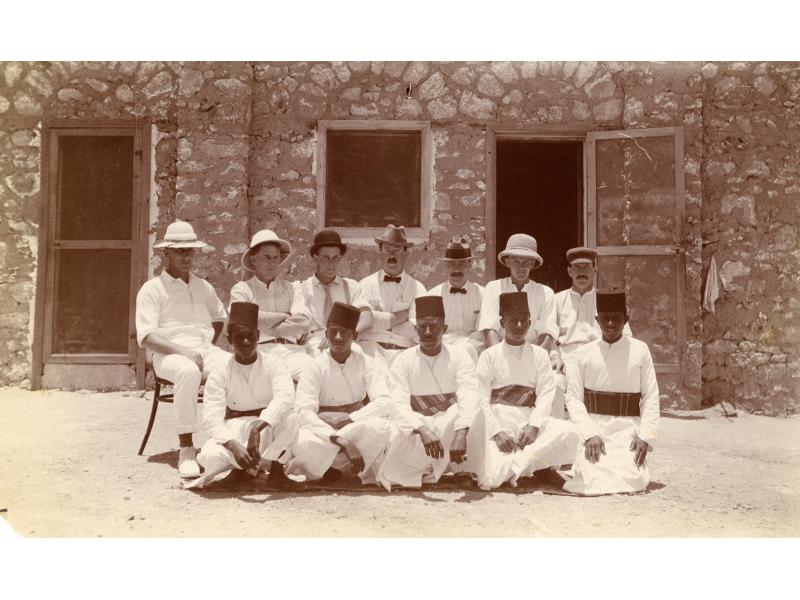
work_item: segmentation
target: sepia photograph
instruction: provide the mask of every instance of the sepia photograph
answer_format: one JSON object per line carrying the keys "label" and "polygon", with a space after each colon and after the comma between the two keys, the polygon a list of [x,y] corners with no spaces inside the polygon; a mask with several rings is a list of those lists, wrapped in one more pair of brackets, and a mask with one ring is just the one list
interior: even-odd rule
{"label": "sepia photograph", "polygon": [[251,51],[98,51],[95,57],[54,45],[29,55],[7,46],[0,58],[0,407],[0,534],[10,538],[796,538],[800,533],[800,62],[750,48],[740,54],[692,47],[689,57],[581,47],[578,60],[556,60],[552,53],[493,51],[490,44],[456,54],[410,46],[354,52],[324,44],[312,48]]}

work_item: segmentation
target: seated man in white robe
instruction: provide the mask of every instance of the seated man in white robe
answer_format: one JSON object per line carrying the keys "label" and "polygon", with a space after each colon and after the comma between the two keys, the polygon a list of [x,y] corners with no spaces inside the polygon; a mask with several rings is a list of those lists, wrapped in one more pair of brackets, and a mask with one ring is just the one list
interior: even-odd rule
{"label": "seated man in white robe", "polygon": [[[547,351],[526,341],[526,335],[531,323],[527,297],[523,291],[500,294],[501,324],[505,331],[504,340],[483,352],[479,358],[477,370],[481,385],[481,411],[475,425],[476,430],[484,428],[485,460],[478,468],[478,484],[483,489],[493,489],[507,482],[516,487],[518,478],[532,476],[536,471],[573,462],[580,442],[575,426],[565,421],[549,418],[554,392],[554,378]],[[550,470],[542,473],[548,479],[552,477]]]}
{"label": "seated man in white robe", "polygon": [[371,322],[370,306],[363,300],[361,289],[355,280],[339,275],[339,268],[348,246],[343,243],[339,234],[334,230],[327,229],[316,233],[309,252],[315,264],[315,273],[301,283],[300,287],[302,295],[310,314],[309,326],[305,339],[306,350],[312,356],[317,356],[325,349],[329,347],[326,332],[328,318],[334,302],[340,302],[354,306],[362,311],[357,331],[365,330]]}
{"label": "seated man in white robe", "polygon": [[286,281],[280,274],[281,268],[291,253],[291,245],[270,230],[265,229],[256,233],[252,238],[249,249],[243,254],[241,262],[246,270],[252,272],[253,276],[234,285],[230,294],[231,302],[252,302],[259,305],[259,351],[278,356],[286,362],[293,379],[297,381],[303,369],[311,360],[303,344],[303,337],[308,329],[310,314],[299,288],[299,283]]}
{"label": "seated man in white robe", "polygon": [[455,473],[457,484],[471,486],[475,467],[482,459],[480,453],[482,445],[477,444],[473,453],[473,434],[470,429],[479,407],[479,384],[473,361],[463,348],[442,345],[443,335],[446,331],[444,305],[441,296],[422,296],[416,299],[417,331],[420,341],[419,345],[401,352],[395,359],[390,372],[393,396],[399,410],[407,411],[410,406],[412,412],[414,432],[419,436],[411,436],[409,446],[402,457],[407,469],[421,473],[418,485],[437,482],[446,471]]}
{"label": "seated man in white robe", "polygon": [[550,287],[534,281],[530,275],[532,271],[542,266],[543,260],[537,249],[537,241],[531,236],[519,233],[509,237],[505,249],[498,254],[498,260],[510,270],[510,276],[488,282],[485,286],[479,324],[479,328],[484,334],[486,348],[501,342],[503,331],[500,326],[499,297],[500,293],[517,292],[527,292],[532,324],[525,339],[529,342],[540,346],[549,352],[558,334],[553,291]]}
{"label": "seated man in white robe", "polygon": [[[484,335],[478,329],[483,293],[483,287],[467,278],[475,258],[472,254],[468,239],[461,237],[450,240],[446,249],[444,258],[436,258],[444,263],[448,271],[448,280],[432,288],[426,295],[440,295],[444,301],[446,331],[442,342],[448,345],[460,344],[477,364],[478,356],[484,349]],[[415,308],[412,306],[409,320],[415,325],[416,319]]]}
{"label": "seated man in white robe", "polygon": [[[356,327],[361,313],[357,308],[347,304],[335,302],[329,314],[327,329],[329,348],[316,358],[303,372],[297,387],[296,408],[300,425],[296,440],[291,446],[292,458],[286,467],[290,475],[303,475],[308,481],[323,478],[327,481],[336,480],[347,474],[358,475],[363,484],[380,484],[389,492],[392,485],[408,485],[415,482],[413,475],[404,475],[401,463],[392,458],[403,447],[402,438],[410,435],[411,426],[406,424],[402,432],[396,421],[388,383],[388,374],[382,360],[350,350]],[[384,469],[385,461],[401,467]]]}
{"label": "seated man in white robe", "polygon": [[404,226],[396,227],[390,223],[386,228],[381,238],[375,238],[380,254],[382,269],[362,279],[359,284],[364,300],[370,307],[368,327],[359,336],[359,343],[365,352],[372,356],[379,356],[389,365],[400,351],[415,345],[416,341],[415,329],[409,320],[410,309],[416,297],[425,294],[426,290],[424,286],[404,270],[408,254],[408,250],[413,244],[407,240]]}
{"label": "seated man in white robe", "polygon": [[209,438],[203,446],[197,460],[205,469],[204,475],[184,487],[189,488],[201,487],[233,469],[244,470],[256,477],[261,469],[269,472],[268,482],[282,488],[291,488],[293,483],[285,475],[280,460],[286,460],[285,450],[295,437],[296,425],[292,409],[294,398],[294,387],[285,363],[278,357],[265,355],[257,351],[258,329],[258,305],[251,303],[235,302],[231,304],[226,336],[235,351],[223,364],[212,370],[205,387],[203,419]]}
{"label": "seated man in white robe", "polygon": [[660,410],[658,386],[651,354],[646,343],[622,333],[628,318],[624,291],[597,291],[597,321],[602,331],[602,339],[591,342],[579,351],[575,361],[567,364],[567,388],[566,403],[570,419],[576,424],[584,442],[584,451],[579,451],[573,469],[574,475],[563,487],[567,491],[587,495],[594,495],[645,491],[651,479],[646,459],[656,437]]}
{"label": "seated man in white robe", "polygon": [[[597,270],[597,252],[593,249],[585,247],[578,247],[567,250],[566,255],[568,265],[567,270],[572,282],[571,288],[557,292],[554,299],[559,333],[555,345],[550,354],[551,362],[556,373],[556,392],[551,415],[565,419],[564,402],[566,387],[566,380],[564,364],[574,358],[578,350],[588,343],[601,338],[602,333],[596,319],[596,290],[594,281]],[[629,324],[626,324],[622,334],[631,335]]]}

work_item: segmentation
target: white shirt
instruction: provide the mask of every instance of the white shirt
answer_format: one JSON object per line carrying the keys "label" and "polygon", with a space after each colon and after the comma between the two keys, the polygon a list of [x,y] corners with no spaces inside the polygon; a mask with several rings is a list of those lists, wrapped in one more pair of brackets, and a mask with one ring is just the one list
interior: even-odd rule
{"label": "white shirt", "polygon": [[491,437],[501,429],[491,410],[491,391],[510,385],[519,385],[536,389],[536,406],[531,410],[527,423],[540,429],[550,414],[555,391],[555,381],[548,354],[543,348],[526,342],[520,346],[511,346],[504,341],[489,348],[480,355],[477,365],[477,372],[481,386],[481,404],[487,417],[487,428]]}
{"label": "white shirt", "polygon": [[[480,387],[474,363],[465,350],[459,347],[443,344],[441,352],[435,357],[429,357],[423,353],[419,346],[412,347],[399,353],[393,361],[390,374],[393,398],[398,406],[411,408],[410,396],[456,393],[459,415],[455,422],[455,430],[467,428],[471,425],[480,403]],[[420,416],[412,411],[418,426],[425,423]]]}
{"label": "white shirt", "polygon": [[[473,282],[466,282],[464,288],[467,294],[457,293],[450,293],[451,284],[448,280],[430,289],[425,295],[434,296],[438,295],[442,297],[445,311],[445,323],[448,328],[446,333],[467,337],[477,332],[483,296],[483,287]],[[414,325],[416,322],[416,310],[414,305],[411,310],[409,319]]]}
{"label": "white shirt", "polygon": [[554,338],[558,338],[558,329],[553,290],[547,286],[530,280],[525,284],[522,290],[518,290],[510,277],[491,281],[486,284],[484,291],[479,326],[480,331],[489,329],[497,331],[502,340],[504,333],[500,326],[499,303],[499,297],[501,293],[524,291],[528,296],[528,302],[532,323],[525,340],[532,343],[536,342],[540,334],[549,334]]}
{"label": "white shirt", "polygon": [[259,325],[260,333],[259,342],[269,341],[277,337],[295,339],[301,336],[306,332],[310,318],[310,314],[301,293],[297,282],[289,282],[278,276],[269,285],[254,276],[247,280],[236,283],[231,290],[231,302],[251,302],[259,305],[259,312],[275,312],[291,314],[288,318],[273,328],[265,328]]}
{"label": "white shirt", "polygon": [[426,294],[426,288],[417,280],[405,272],[400,274],[401,279],[400,283],[391,283],[383,281],[385,273],[382,269],[362,279],[359,283],[359,287],[363,295],[363,299],[372,310],[373,322],[371,328],[359,335],[359,340],[391,343],[408,347],[414,345],[416,338],[416,332],[409,320],[393,328],[390,327],[392,313],[404,310],[410,310],[416,297]]}
{"label": "white shirt", "polygon": [[[559,328],[558,343],[562,346],[567,346],[575,344],[584,344],[602,338],[602,332],[595,318],[597,314],[596,305],[596,288],[593,288],[582,295],[570,288],[559,292],[555,294],[555,302],[557,318]],[[627,322],[623,330],[623,335],[631,335],[631,330]]]}
{"label": "white shirt", "polygon": [[197,349],[212,343],[214,334],[212,322],[224,322],[226,318],[224,306],[210,283],[190,273],[188,284],[179,278],[174,278],[164,270],[160,275],[145,282],[137,294],[136,305],[136,323],[137,341],[140,346],[149,334],[155,332],[165,337],[169,342]]}
{"label": "white shirt", "polygon": [[[313,274],[312,276],[302,282],[300,289],[310,315],[309,332],[313,332],[326,329],[327,324],[325,320],[324,310],[325,304],[325,295],[324,284]],[[349,304],[358,308],[370,306],[364,299],[358,283],[353,279],[337,276],[329,286],[332,305],[335,301]]]}
{"label": "white shirt", "polygon": [[575,422],[585,439],[599,435],[599,430],[584,405],[584,389],[606,392],[641,393],[640,410],[641,414],[638,435],[643,440],[652,445],[656,437],[660,408],[658,384],[650,351],[646,343],[629,336],[624,336],[611,345],[601,339],[591,342],[579,350],[574,364],[567,364],[566,371],[568,384],[565,401],[571,420]]}
{"label": "white shirt", "polygon": [[248,365],[238,363],[232,353],[223,365],[212,370],[205,385],[204,394],[203,422],[210,437],[221,444],[233,439],[225,425],[225,413],[227,407],[239,411],[247,411],[262,408],[259,418],[274,427],[281,423],[293,407],[295,394],[292,379],[285,362],[274,354],[267,357],[258,351],[256,361]]}

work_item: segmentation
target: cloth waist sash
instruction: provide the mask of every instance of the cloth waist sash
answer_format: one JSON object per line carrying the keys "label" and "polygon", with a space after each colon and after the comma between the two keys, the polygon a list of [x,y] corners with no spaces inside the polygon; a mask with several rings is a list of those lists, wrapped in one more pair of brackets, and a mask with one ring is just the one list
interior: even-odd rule
{"label": "cloth waist sash", "polygon": [[240,411],[226,407],[225,420],[234,419],[234,418],[254,416],[259,417],[263,409],[264,408],[259,408],[255,409]]}
{"label": "cloth waist sash", "polygon": [[410,395],[411,407],[414,411],[422,414],[426,416],[432,416],[438,413],[447,411],[449,407],[456,403],[456,395],[454,391],[449,393],[425,395]]}
{"label": "cloth waist sash", "polygon": [[594,414],[621,417],[636,417],[640,416],[640,407],[641,393],[604,392],[596,391],[584,388],[584,400],[588,412]]}
{"label": "cloth waist sash", "polygon": [[362,400],[350,404],[330,405],[320,405],[318,411],[319,412],[327,412],[352,413],[362,408],[369,401],[367,396]]}
{"label": "cloth waist sash", "polygon": [[503,404],[511,406],[534,408],[536,400],[536,393],[534,388],[528,386],[512,384],[491,390],[491,404]]}

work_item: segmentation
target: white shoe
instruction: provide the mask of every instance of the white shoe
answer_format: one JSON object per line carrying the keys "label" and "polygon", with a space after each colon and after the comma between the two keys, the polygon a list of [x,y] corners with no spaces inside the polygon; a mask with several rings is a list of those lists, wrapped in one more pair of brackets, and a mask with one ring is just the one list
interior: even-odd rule
{"label": "white shoe", "polygon": [[197,450],[193,447],[184,447],[179,450],[178,464],[179,474],[181,478],[189,479],[200,477],[200,468],[196,460]]}

